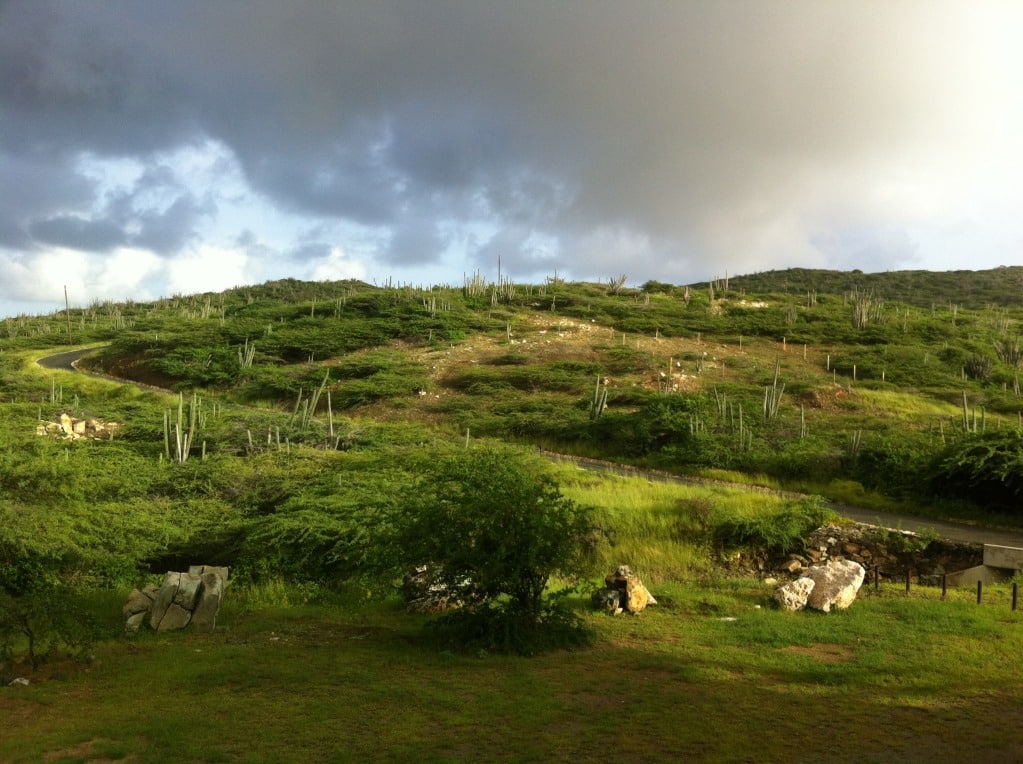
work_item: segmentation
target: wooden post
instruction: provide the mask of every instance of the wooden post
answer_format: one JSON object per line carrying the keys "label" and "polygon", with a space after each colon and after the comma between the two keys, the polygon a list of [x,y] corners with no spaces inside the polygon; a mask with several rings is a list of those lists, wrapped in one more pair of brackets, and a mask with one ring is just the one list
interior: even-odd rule
{"label": "wooden post", "polygon": [[910,592],[911,586],[911,580],[910,571],[907,567],[905,577],[905,590],[907,594]]}
{"label": "wooden post", "polygon": [[1013,581],[1012,588],[1011,608],[1013,611],[1017,611],[1018,595],[1018,583]]}
{"label": "wooden post", "polygon": [[66,285],[64,287],[64,291],[66,310],[68,337],[68,343],[73,345],[72,336],[71,315],[69,305],[68,293]]}
{"label": "wooden post", "polygon": [[942,576],[942,594],[941,596],[944,600],[947,596],[947,577],[944,573]]}
{"label": "wooden post", "polygon": [[976,601],[979,606],[982,602],[983,582],[978,580],[977,585],[977,590]]}

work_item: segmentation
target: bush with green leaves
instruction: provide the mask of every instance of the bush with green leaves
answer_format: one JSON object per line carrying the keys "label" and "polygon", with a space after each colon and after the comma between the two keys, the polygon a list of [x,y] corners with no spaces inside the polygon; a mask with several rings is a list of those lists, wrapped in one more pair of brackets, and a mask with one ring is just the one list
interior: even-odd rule
{"label": "bush with green leaves", "polygon": [[946,448],[935,460],[930,483],[934,493],[968,500],[977,505],[1002,512],[1019,513],[1023,507],[1023,429],[1015,429],[964,435]]}
{"label": "bush with green leaves", "polygon": [[464,608],[444,621],[449,637],[464,645],[526,654],[557,644],[567,644],[582,638],[581,626],[558,604],[557,597],[547,592],[552,576],[571,581],[586,572],[587,548],[593,537],[593,523],[589,510],[564,497],[548,471],[550,467],[533,454],[511,448],[484,445],[442,456],[429,466],[410,510],[398,517],[394,538],[395,548],[408,568],[427,564],[433,579],[462,596]]}

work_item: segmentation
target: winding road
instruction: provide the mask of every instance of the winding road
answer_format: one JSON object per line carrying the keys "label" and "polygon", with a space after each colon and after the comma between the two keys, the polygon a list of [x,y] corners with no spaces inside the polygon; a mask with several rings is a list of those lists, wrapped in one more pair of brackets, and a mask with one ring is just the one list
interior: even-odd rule
{"label": "winding road", "polygon": [[[1023,530],[1018,531],[986,528],[974,525],[929,519],[838,504],[828,502],[829,506],[841,515],[857,522],[916,532],[933,531],[943,538],[955,541],[1023,548]],[[574,463],[579,468],[662,482],[696,485],[719,485],[723,487],[768,493],[799,499],[806,495],[741,484],[675,475],[668,473],[640,469],[618,464],[544,451],[544,455],[553,461]],[[100,348],[93,347],[58,353],[38,359],[37,363],[43,368],[83,373],[75,365],[78,360]],[[96,375],[114,381],[113,377],[106,375]],[[123,384],[136,384],[124,380]]]}
{"label": "winding road", "polygon": [[44,368],[55,370],[61,370],[74,372],[79,371],[75,366],[76,362],[83,357],[99,349],[97,346],[88,348],[63,352],[38,359],[37,364]]}

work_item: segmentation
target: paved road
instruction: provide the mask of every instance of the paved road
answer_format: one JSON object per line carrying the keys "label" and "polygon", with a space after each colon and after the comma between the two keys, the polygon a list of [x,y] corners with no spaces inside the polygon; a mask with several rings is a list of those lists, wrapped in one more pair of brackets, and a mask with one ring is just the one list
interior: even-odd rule
{"label": "paved road", "polygon": [[77,371],[74,365],[75,362],[98,349],[96,347],[63,352],[38,359],[37,363],[44,368],[69,371]]}
{"label": "paved road", "polygon": [[[991,544],[1023,548],[1023,531],[999,530],[958,523],[946,522],[843,505],[830,504],[839,514],[855,521],[910,531],[932,530],[945,539],[972,543]],[[743,490],[757,490],[796,497],[800,494],[792,494],[738,484],[672,475],[668,473],[642,470],[612,463],[545,452],[546,456],[556,461],[570,461],[583,468],[664,482],[673,482],[683,484],[722,485]],[[89,348],[59,353],[38,359],[37,363],[45,368],[78,371],[73,363],[98,348]],[[125,381],[125,384],[138,384]],[[114,378],[104,375],[108,380]]]}

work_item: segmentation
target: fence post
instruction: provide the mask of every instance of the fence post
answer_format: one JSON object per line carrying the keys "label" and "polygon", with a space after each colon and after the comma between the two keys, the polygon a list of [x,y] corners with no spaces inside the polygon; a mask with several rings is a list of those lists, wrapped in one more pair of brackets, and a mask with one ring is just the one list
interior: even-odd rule
{"label": "fence post", "polygon": [[942,593],[941,595],[942,599],[946,599],[947,595],[947,579],[946,574],[942,574]]}
{"label": "fence post", "polygon": [[978,580],[977,585],[977,593],[976,600],[978,605],[982,604],[982,600],[983,582],[980,580]]}
{"label": "fence post", "polygon": [[1012,588],[1012,598],[1011,600],[1012,604],[1011,608],[1014,612],[1017,610],[1018,594],[1018,583],[1013,581]]}
{"label": "fence post", "polygon": [[907,594],[910,592],[911,582],[910,571],[907,567],[905,577],[905,590]]}

